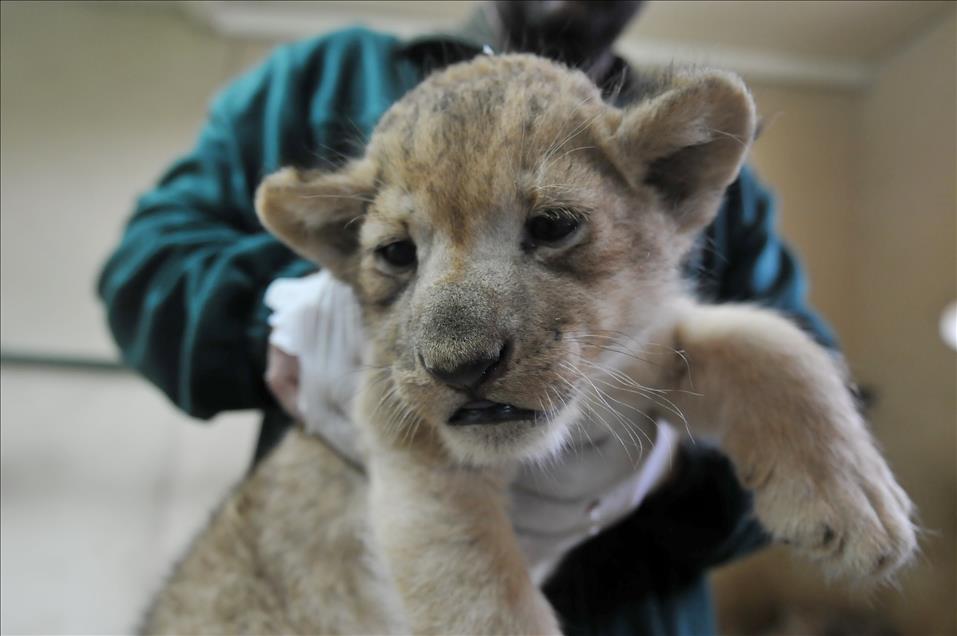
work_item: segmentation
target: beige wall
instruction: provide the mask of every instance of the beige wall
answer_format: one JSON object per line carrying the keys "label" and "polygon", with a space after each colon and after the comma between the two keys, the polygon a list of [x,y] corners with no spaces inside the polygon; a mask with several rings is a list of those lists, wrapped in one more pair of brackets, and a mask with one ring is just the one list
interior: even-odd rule
{"label": "beige wall", "polygon": [[114,350],[93,294],[95,274],[115,242],[135,196],[153,182],[167,163],[191,146],[211,93],[236,72],[243,47],[194,28],[180,16],[158,7],[137,8],[95,4],[42,2],[24,3],[0,3],[0,127],[2,134],[0,185],[0,281],[4,301],[0,307],[0,342],[6,347],[107,356]]}
{"label": "beige wall", "polygon": [[[149,185],[168,162],[191,145],[211,91],[236,72],[244,48],[198,30],[160,8],[38,2],[23,4],[2,2],[0,6],[0,338],[3,348],[111,357],[114,349],[93,293],[94,277],[118,235],[136,194]],[[29,370],[3,365],[0,407],[0,634],[131,634],[155,589],[215,505],[248,467],[259,419],[255,413],[231,414],[204,426],[177,412],[156,390],[134,376]]]}
{"label": "beige wall", "polygon": [[957,632],[957,555],[954,550],[957,527],[957,357],[940,339],[938,323],[943,308],[957,297],[957,72],[957,17],[953,15],[887,62],[874,88],[859,99],[856,131],[856,199],[851,231],[853,253],[850,305],[854,307],[854,328],[847,336],[847,349],[859,379],[877,387],[879,400],[873,415],[874,428],[902,482],[918,503],[924,528],[924,554],[918,567],[903,578],[903,594],[884,596],[892,612],[908,622],[910,633]]}
{"label": "beige wall", "polygon": [[779,205],[779,227],[781,233],[800,257],[809,277],[811,301],[842,337],[851,330],[850,308],[847,299],[849,280],[848,266],[852,256],[848,253],[849,217],[853,197],[852,171],[854,99],[848,92],[752,85],[752,89],[765,127],[753,150],[752,162],[762,178],[773,188]]}
{"label": "beige wall", "polygon": [[[874,86],[865,92],[841,99],[818,98],[815,103],[829,110],[820,121],[811,121],[771,157],[756,155],[780,171],[779,192],[786,196],[790,187],[817,190],[809,195],[794,191],[792,203],[827,192],[834,217],[814,214],[797,219],[798,209],[787,210],[782,225],[805,254],[817,291],[815,298],[837,327],[857,381],[876,389],[878,400],[872,415],[873,429],[901,481],[920,508],[923,553],[913,568],[900,578],[900,589],[885,589],[876,594],[839,586],[822,586],[818,572],[777,549],[718,573],[719,599],[726,617],[747,622],[741,615],[761,613],[760,607],[796,599],[809,606],[843,606],[891,615],[906,634],[952,634],[957,632],[957,598],[955,540],[957,536],[957,360],[940,339],[938,322],[942,309],[957,296],[957,63],[957,18],[953,13],[885,62]],[[806,181],[799,173],[808,167],[790,163],[806,156],[818,156],[816,170],[839,173],[841,183]],[[786,109],[803,103],[802,115],[812,112],[804,95],[781,102]],[[819,135],[832,140],[817,147]],[[833,301],[837,311],[827,311]]]}
{"label": "beige wall", "polygon": [[[754,150],[753,165],[779,195],[781,232],[798,250],[812,279],[812,301],[835,326],[859,380],[876,386],[881,399],[874,414],[875,430],[905,485],[917,497],[928,532],[923,562],[903,580],[902,592],[890,591],[868,608],[887,608],[914,634],[953,632],[955,508],[955,357],[941,346],[935,326],[941,307],[955,296],[954,31],[954,17],[887,61],[876,85],[864,94],[757,84],[753,88],[768,127]],[[114,351],[92,290],[95,273],[115,242],[135,196],[155,179],[162,167],[191,144],[212,91],[265,52],[264,44],[229,40],[198,29],[176,14],[158,7],[135,9],[100,4],[0,3],[0,288],[0,342],[3,346],[106,356]],[[99,470],[111,455],[66,437],[34,438],[45,422],[29,417],[40,394],[62,407],[43,410],[49,420],[70,418],[71,382],[32,375],[14,380],[4,371],[4,500],[16,485],[6,470],[7,458],[37,451],[47,444],[83,450],[74,470]],[[720,574],[720,599],[727,612],[792,597],[860,605],[861,597],[821,585],[818,574],[773,551]],[[101,398],[86,418],[120,430],[130,413],[142,409],[141,421],[190,425],[161,400],[124,401],[123,414],[109,407],[113,399]],[[39,631],[118,631],[123,622],[31,622],[30,616],[9,624],[13,603],[4,603],[4,626],[40,625]],[[81,584],[54,588],[55,575],[48,584],[32,578],[37,587],[63,592],[48,603],[77,602],[99,592]],[[220,486],[207,486],[211,505],[224,483],[239,473],[234,460],[219,473]],[[23,575],[4,562],[4,599]],[[176,536],[185,536],[203,517],[194,515],[177,526]],[[119,386],[106,379],[91,394],[109,396]],[[248,444],[228,447],[220,453],[248,453]],[[143,471],[170,470],[143,460]],[[205,462],[221,462],[212,444]],[[242,435],[250,436],[253,422],[245,422]],[[30,438],[30,446],[16,447],[16,440]],[[42,536],[30,528],[17,536]],[[70,427],[48,428],[69,436]]]}

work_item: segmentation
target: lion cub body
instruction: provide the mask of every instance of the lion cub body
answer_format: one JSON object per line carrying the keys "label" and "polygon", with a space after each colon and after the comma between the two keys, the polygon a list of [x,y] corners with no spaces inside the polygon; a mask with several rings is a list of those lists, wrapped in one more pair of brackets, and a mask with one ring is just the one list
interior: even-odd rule
{"label": "lion cub body", "polygon": [[584,419],[630,430],[650,412],[677,420],[692,433],[715,437],[755,496],[755,512],[771,534],[814,556],[835,573],[882,577],[905,562],[915,546],[910,503],[874,446],[833,358],[785,318],[754,306],[701,306],[685,294],[679,266],[745,159],[755,128],[754,102],[739,78],[723,72],[678,72],[646,99],[623,110],[609,105],[584,75],[532,56],[484,56],[429,77],[390,109],[377,127],[363,156],[330,173],[280,172],[267,178],[257,193],[257,209],[265,226],[298,252],[327,268],[356,292],[368,340],[352,421],[362,433],[367,474],[361,474],[315,440],[294,432],[227,501],[162,590],[146,622],[148,632],[365,633],[558,633],[559,621],[532,580],[507,515],[505,492],[509,471],[518,462],[555,456]]}

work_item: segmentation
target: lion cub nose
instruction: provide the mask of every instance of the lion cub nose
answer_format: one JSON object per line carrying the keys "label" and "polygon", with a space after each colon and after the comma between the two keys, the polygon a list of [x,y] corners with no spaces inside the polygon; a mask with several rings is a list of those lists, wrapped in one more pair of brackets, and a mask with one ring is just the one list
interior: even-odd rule
{"label": "lion cub nose", "polygon": [[504,368],[510,345],[506,342],[501,348],[497,356],[493,357],[484,356],[471,359],[461,363],[451,368],[430,365],[423,360],[423,365],[432,376],[453,388],[466,391],[473,391],[481,385],[500,375]]}

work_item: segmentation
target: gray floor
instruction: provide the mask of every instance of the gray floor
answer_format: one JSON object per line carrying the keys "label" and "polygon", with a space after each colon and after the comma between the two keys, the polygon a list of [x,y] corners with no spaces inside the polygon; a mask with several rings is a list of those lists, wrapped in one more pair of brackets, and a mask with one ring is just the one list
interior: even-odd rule
{"label": "gray floor", "polygon": [[170,565],[207,518],[211,510],[247,468],[259,420],[255,413],[232,414],[208,423],[192,421],[175,411],[159,393],[134,376],[4,369],[0,373],[0,452],[2,503],[0,512],[0,630],[5,634],[128,634]]}

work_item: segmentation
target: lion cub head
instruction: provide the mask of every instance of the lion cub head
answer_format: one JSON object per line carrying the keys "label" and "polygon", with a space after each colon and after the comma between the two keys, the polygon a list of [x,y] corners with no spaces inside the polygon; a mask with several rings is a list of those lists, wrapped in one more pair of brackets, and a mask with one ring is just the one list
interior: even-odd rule
{"label": "lion cub head", "polygon": [[638,334],[653,322],[662,303],[679,291],[679,264],[698,231],[713,217],[725,187],[735,178],[755,129],[754,103],[737,77],[721,72],[676,73],[658,94],[623,110],[604,103],[599,90],[582,74],[531,55],[484,56],[433,75],[394,105],[377,125],[364,155],[332,173],[284,170],[265,179],[257,194],[257,208],[264,225],[300,254],[322,265],[353,287],[362,307],[368,339],[365,416],[400,435],[430,435],[461,461],[483,464],[524,457],[540,457],[557,449],[582,408],[581,390],[602,354],[601,337],[616,333]]}

